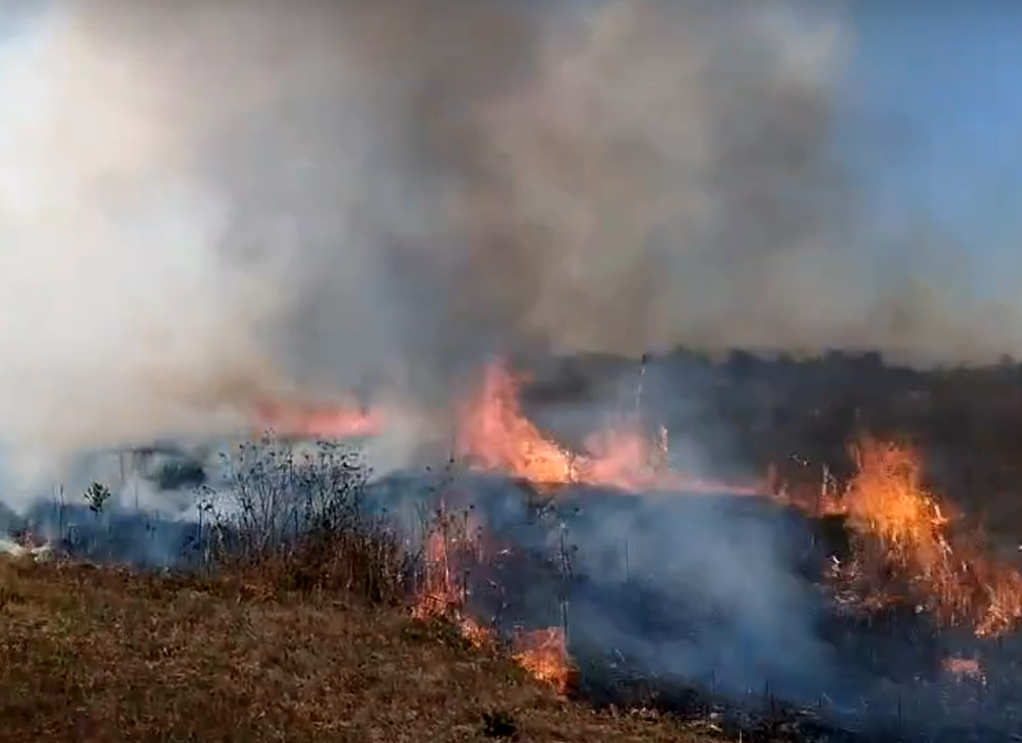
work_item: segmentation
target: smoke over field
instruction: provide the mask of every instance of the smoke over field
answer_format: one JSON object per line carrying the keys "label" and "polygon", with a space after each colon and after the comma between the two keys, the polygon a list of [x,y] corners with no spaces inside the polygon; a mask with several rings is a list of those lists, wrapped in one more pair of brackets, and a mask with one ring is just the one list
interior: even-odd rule
{"label": "smoke over field", "polygon": [[982,361],[1019,348],[1014,317],[986,306],[955,279],[968,273],[929,264],[927,286],[916,264],[904,281],[878,251],[862,250],[855,184],[834,152],[834,127],[846,114],[835,82],[855,42],[835,9],[790,3],[443,1],[217,3],[199,5],[83,0],[40,10],[3,43],[0,69],[9,112],[2,123],[0,367],[0,437],[36,455],[239,425],[259,402],[296,393],[334,395],[371,382],[427,407],[446,402],[491,351],[530,356],[545,350],[639,352],[678,344],[805,351],[870,347],[917,363]]}

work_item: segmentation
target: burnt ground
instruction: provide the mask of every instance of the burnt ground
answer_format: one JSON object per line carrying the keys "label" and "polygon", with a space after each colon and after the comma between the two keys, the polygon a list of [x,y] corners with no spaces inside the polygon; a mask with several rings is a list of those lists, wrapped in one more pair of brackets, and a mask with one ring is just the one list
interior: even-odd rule
{"label": "burnt ground", "polygon": [[[880,607],[838,605],[823,574],[832,556],[847,559],[851,535],[842,517],[815,518],[762,497],[674,493],[626,495],[608,488],[571,487],[541,494],[505,478],[461,474],[457,490],[472,495],[471,503],[448,503],[464,512],[479,511],[488,542],[482,564],[458,564],[473,614],[506,635],[515,625],[530,629],[561,625],[567,632],[569,653],[578,665],[574,694],[588,704],[657,710],[687,719],[712,719],[744,740],[775,739],[850,741],[1000,741],[1021,725],[1022,636],[977,640],[968,628],[944,628],[908,596]],[[438,492],[442,487],[417,475],[387,478],[375,486],[377,500],[396,512],[417,493]],[[983,680],[950,676],[943,665],[949,657],[976,660],[984,670]]]}
{"label": "burnt ground", "polygon": [[587,705],[562,700],[499,653],[470,649],[449,627],[413,622],[402,609],[371,605],[340,593],[321,594],[284,592],[257,577],[206,579],[162,576],[78,565],[38,564],[3,557],[0,572],[0,741],[200,741],[389,742],[518,740],[542,743],[652,742],[703,743],[711,739],[685,723],[651,714],[597,712]]}

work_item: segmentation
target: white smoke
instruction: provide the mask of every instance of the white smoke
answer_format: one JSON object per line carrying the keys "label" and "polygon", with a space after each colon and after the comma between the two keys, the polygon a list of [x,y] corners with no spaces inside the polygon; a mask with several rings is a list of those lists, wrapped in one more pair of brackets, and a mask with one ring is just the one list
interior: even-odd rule
{"label": "white smoke", "polygon": [[379,379],[422,403],[443,400],[485,353],[559,349],[634,352],[681,342],[799,349],[868,345],[926,360],[998,354],[1014,323],[993,324],[971,304],[934,292],[877,289],[888,269],[854,248],[850,186],[832,152],[835,82],[849,40],[838,18],[786,3],[651,2],[525,3],[485,0],[215,3],[193,4],[79,0],[54,7],[0,46],[4,113],[0,128],[0,439],[17,449],[16,463],[45,462],[85,448],[151,440],[154,436],[226,431],[243,422],[254,403],[302,388],[334,392]]}
{"label": "white smoke", "polygon": [[229,218],[227,195],[207,187],[189,169],[193,133],[178,128],[144,73],[124,66],[115,52],[105,53],[79,31],[73,17],[61,16],[6,48],[2,66],[6,104],[0,131],[0,325],[0,437],[18,447],[53,454],[208,426],[235,384],[244,385],[266,369],[252,343],[251,328],[259,307],[245,297],[253,276],[226,271],[219,246]]}

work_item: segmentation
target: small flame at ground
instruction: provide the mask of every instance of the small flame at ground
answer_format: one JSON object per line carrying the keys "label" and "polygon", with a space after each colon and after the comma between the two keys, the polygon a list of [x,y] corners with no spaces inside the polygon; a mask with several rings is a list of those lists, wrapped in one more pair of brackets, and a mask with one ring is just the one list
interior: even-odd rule
{"label": "small flame at ground", "polygon": [[[433,530],[427,537],[423,552],[424,564],[424,576],[412,606],[412,616],[421,620],[440,618],[453,622],[462,636],[475,648],[494,644],[494,633],[463,612],[467,597],[465,588],[457,579],[460,565],[467,559],[483,559],[477,540],[473,539],[465,523],[452,526],[449,520],[441,513],[442,528]],[[570,665],[563,633],[558,627],[533,631],[516,633],[513,645],[513,659],[538,680],[551,685],[561,694],[567,689]]]}
{"label": "small flame at ground", "polygon": [[570,672],[565,636],[562,629],[555,627],[518,633],[514,641],[514,659],[535,678],[551,685],[560,693],[565,693],[568,687]]}

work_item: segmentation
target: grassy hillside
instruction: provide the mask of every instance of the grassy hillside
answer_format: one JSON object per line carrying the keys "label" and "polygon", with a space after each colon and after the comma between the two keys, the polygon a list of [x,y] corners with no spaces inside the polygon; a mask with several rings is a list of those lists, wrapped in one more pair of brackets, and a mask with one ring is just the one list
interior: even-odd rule
{"label": "grassy hillside", "polygon": [[260,578],[226,577],[213,580],[135,574],[103,568],[2,559],[0,569],[0,741],[74,740],[82,743],[120,741],[245,741],[379,741],[385,743],[495,740],[500,738],[542,742],[659,741],[694,743],[708,739],[683,723],[636,714],[599,713],[560,698],[495,651],[474,650],[445,626],[416,623],[401,608],[376,605],[338,593],[289,593]]}

